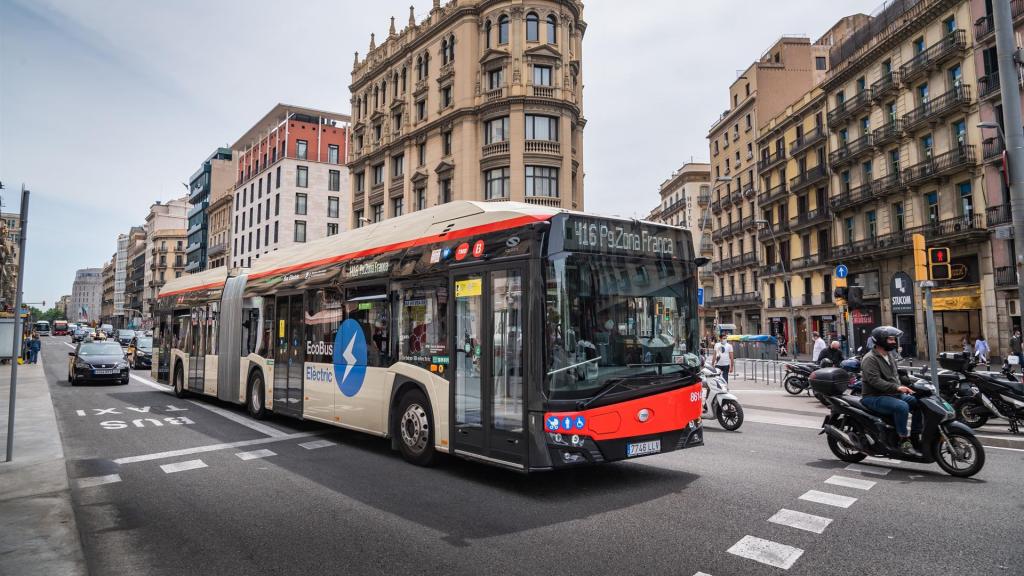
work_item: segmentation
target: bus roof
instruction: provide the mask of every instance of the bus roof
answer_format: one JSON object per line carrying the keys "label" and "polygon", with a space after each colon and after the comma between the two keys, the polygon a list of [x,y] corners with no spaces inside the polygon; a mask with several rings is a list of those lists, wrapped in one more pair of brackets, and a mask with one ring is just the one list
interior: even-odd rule
{"label": "bus roof", "polygon": [[[564,210],[517,202],[491,202],[455,201],[347,231],[340,234],[293,246],[265,254],[245,273],[253,279],[299,271],[317,266],[424,244],[434,243],[440,238],[451,240],[527,225],[533,222],[546,221]],[[225,266],[169,280],[161,290],[158,296],[163,297],[222,286],[229,272]]]}

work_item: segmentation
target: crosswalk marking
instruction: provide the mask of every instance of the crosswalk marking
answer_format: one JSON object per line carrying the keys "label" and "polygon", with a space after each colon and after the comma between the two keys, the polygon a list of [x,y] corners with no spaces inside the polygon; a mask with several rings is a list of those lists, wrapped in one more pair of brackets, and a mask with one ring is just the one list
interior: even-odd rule
{"label": "crosswalk marking", "polygon": [[814,490],[810,490],[799,497],[799,499],[823,504],[843,508],[849,508],[853,503],[857,501],[857,498],[849,497],[836,494],[818,491]]}
{"label": "crosswalk marking", "polygon": [[259,450],[236,453],[236,456],[245,461],[253,459],[263,458],[276,455],[276,453],[268,449],[261,449]]}
{"label": "crosswalk marking", "polygon": [[843,476],[834,475],[824,481],[825,483],[840,486],[863,490],[868,490],[877,484],[875,481],[847,477]]}
{"label": "crosswalk marking", "polygon": [[310,450],[332,446],[336,443],[326,440],[317,440],[303,443],[298,444],[305,449]]}
{"label": "crosswalk marking", "polygon": [[769,522],[815,533],[820,535],[832,521],[832,519],[783,508],[770,518]]}
{"label": "crosswalk marking", "polygon": [[803,553],[802,549],[747,535],[727,550],[726,552],[778,568],[789,569]]}
{"label": "crosswalk marking", "polygon": [[849,464],[845,469],[850,471],[881,476],[888,475],[892,469],[887,467],[877,466],[865,466],[857,464]]}
{"label": "crosswalk marking", "polygon": [[184,471],[208,467],[202,460],[196,459],[197,460],[192,460],[161,465],[160,467],[164,472],[169,474]]}
{"label": "crosswalk marking", "polygon": [[109,475],[80,478],[76,481],[78,488],[82,489],[106,484],[120,482],[122,480],[119,474],[111,474]]}
{"label": "crosswalk marking", "polygon": [[710,576],[712,575],[702,572],[698,572],[693,575],[694,576]]}

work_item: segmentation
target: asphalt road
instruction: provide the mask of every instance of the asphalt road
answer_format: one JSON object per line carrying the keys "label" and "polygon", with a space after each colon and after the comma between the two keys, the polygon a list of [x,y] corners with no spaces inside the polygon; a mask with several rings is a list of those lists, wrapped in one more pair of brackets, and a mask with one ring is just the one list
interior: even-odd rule
{"label": "asphalt road", "polygon": [[68,348],[64,338],[48,338],[42,354],[67,458],[76,518],[90,572],[98,575],[179,574],[669,574],[676,575],[859,574],[863,575],[1020,574],[1024,561],[1021,530],[1023,451],[988,449],[986,468],[973,480],[946,477],[938,468],[880,461],[854,471],[832,457],[823,438],[809,428],[749,422],[733,434],[709,423],[705,447],[582,470],[527,476],[448,458],[430,470],[411,466],[389,450],[389,442],[352,432],[280,418],[257,424],[238,407],[206,399],[178,399],[140,373],[127,385],[70,386],[66,381]]}

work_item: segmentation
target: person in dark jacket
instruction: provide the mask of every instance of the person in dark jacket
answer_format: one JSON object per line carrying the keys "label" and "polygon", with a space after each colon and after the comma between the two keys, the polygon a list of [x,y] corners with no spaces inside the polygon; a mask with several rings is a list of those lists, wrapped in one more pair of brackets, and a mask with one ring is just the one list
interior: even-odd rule
{"label": "person in dark jacket", "polygon": [[841,363],[845,360],[844,356],[841,350],[840,342],[835,340],[831,342],[830,347],[823,352],[822,353],[819,359],[819,365],[824,367],[826,364],[826,360],[830,362],[829,366],[834,367],[839,367]]}
{"label": "person in dark jacket", "polygon": [[[901,384],[896,362],[890,352],[897,349],[902,331],[890,326],[881,326],[871,331],[875,346],[863,359],[861,364],[863,389],[861,403],[872,411],[882,415],[891,416],[900,440],[900,451],[907,456],[921,457],[921,453],[915,449],[910,439],[910,434],[919,435],[923,427],[923,419],[917,399],[913,396],[910,388]],[[913,420],[911,430],[908,434],[908,418],[913,411]]]}
{"label": "person in dark jacket", "polygon": [[38,355],[41,350],[41,341],[37,332],[33,332],[31,338],[28,342],[29,363],[34,364],[38,362]]}

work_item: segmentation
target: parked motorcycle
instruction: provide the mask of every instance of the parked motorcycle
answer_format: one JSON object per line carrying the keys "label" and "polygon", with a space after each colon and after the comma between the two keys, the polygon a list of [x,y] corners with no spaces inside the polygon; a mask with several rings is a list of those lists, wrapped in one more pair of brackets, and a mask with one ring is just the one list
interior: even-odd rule
{"label": "parked motorcycle", "polygon": [[[843,360],[838,367],[849,374],[849,378],[848,391],[855,396],[860,396],[862,392],[861,367],[861,362],[859,356]],[[829,406],[827,399],[822,393],[814,392],[813,394],[824,406]],[[822,368],[833,368],[832,362],[827,359],[822,362]],[[814,373],[812,371],[811,379]]]}
{"label": "parked motorcycle", "polygon": [[718,370],[706,366],[702,371],[703,393],[702,417],[706,418],[715,417],[723,428],[730,431],[735,431],[740,427],[744,419],[743,410],[736,396],[728,391],[728,385]]}
{"label": "parked motorcycle", "polygon": [[975,429],[984,425],[992,418],[1001,418],[1009,421],[1010,431],[1018,435],[1024,420],[1024,384],[997,372],[974,372],[977,362],[972,358],[959,353],[947,353],[939,354],[939,363],[943,368],[960,374],[969,385],[968,392],[955,399],[954,406],[959,419],[968,426]]}
{"label": "parked motorcycle", "polygon": [[810,385],[808,380],[811,373],[819,367],[814,363],[805,363],[791,362],[784,365],[785,370],[784,387],[787,392],[792,395],[799,395],[809,389]]}
{"label": "parked motorcycle", "polygon": [[835,456],[843,461],[855,463],[872,456],[922,463],[936,463],[948,474],[960,477],[969,477],[978,473],[985,464],[985,450],[970,428],[956,420],[953,408],[938,396],[934,387],[926,381],[915,379],[909,385],[918,400],[924,420],[922,434],[913,440],[915,447],[921,453],[920,457],[906,455],[900,449],[900,439],[889,417],[875,413],[861,403],[859,399],[843,395],[848,386],[849,373],[837,368],[817,370],[811,381],[812,388],[826,398],[831,412],[825,417],[820,434],[826,434],[828,446]]}

